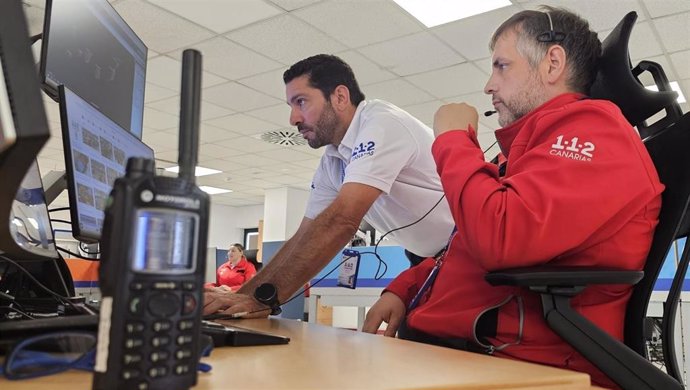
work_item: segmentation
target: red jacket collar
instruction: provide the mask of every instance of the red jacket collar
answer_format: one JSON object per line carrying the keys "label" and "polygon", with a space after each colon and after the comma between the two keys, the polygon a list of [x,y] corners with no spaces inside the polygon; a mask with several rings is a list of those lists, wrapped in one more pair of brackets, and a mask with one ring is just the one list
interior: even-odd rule
{"label": "red jacket collar", "polygon": [[528,113],[521,118],[506,127],[496,130],[495,135],[502,153],[507,157],[513,142],[525,123],[527,121],[538,113],[547,110],[557,108],[576,101],[582,99],[584,95],[577,93],[564,93],[546,102]]}

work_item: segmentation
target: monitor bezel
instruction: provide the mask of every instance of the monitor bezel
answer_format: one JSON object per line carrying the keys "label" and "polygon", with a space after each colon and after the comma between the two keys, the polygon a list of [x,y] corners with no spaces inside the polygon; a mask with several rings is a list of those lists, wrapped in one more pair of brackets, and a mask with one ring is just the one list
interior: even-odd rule
{"label": "monitor bezel", "polygon": [[[86,230],[81,229],[79,222],[79,215],[76,184],[73,160],[73,151],[71,143],[70,132],[69,116],[67,112],[67,102],[65,96],[65,91],[67,87],[61,84],[58,88],[60,117],[61,119],[61,129],[65,162],[65,174],[67,182],[67,187],[72,235],[77,240],[88,243],[95,243],[100,242],[101,234],[93,234]],[[146,147],[150,152],[151,158],[155,158],[155,154],[152,148],[130,132],[124,129],[109,117],[101,112],[96,108],[73,91],[69,91],[77,97],[107,118],[121,131],[123,136],[130,137],[135,141]]]}
{"label": "monitor bezel", "polygon": [[[53,5],[56,0],[46,0],[43,26],[43,30],[41,38],[41,45],[39,69],[39,79],[43,90],[50,98],[59,104],[60,98],[59,90],[59,85],[47,77],[47,62],[48,50],[50,43],[50,28],[52,17],[52,11]],[[143,138],[143,118],[145,104],[146,74],[148,63],[148,47],[112,5],[108,0],[98,0],[105,6],[102,8],[109,8],[108,12],[112,11],[112,15],[118,18],[129,30],[133,38],[136,38],[138,44],[140,44],[144,51],[144,62],[143,67],[144,77],[141,96],[141,107],[139,107],[141,114],[140,123],[138,123],[138,134],[129,129],[128,131],[140,140]],[[97,0],[88,0],[92,2]],[[134,85],[131,89],[134,90]]]}

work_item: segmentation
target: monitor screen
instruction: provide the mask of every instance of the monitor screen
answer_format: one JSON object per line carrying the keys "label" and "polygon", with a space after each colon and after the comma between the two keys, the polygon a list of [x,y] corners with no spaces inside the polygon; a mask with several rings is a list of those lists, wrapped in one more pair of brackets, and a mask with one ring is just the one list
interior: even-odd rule
{"label": "monitor screen", "polygon": [[62,128],[73,237],[90,243],[100,239],[103,221],[105,205],[115,179],[124,175],[128,158],[135,157],[154,158],[153,150],[79,96],[65,87],[60,85],[59,90]]}
{"label": "monitor screen", "polygon": [[107,0],[47,0],[41,55],[40,72],[45,91],[57,100],[57,86],[64,85],[86,100],[119,125],[140,139],[142,134],[147,48],[139,38],[109,3]]}

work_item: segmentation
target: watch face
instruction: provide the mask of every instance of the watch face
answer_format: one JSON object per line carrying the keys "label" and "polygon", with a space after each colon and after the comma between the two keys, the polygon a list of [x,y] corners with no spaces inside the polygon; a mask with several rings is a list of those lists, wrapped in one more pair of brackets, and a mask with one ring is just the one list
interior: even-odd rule
{"label": "watch face", "polygon": [[255,291],[255,297],[259,302],[270,305],[277,303],[277,292],[276,287],[272,284],[268,283],[264,283],[258,287]]}

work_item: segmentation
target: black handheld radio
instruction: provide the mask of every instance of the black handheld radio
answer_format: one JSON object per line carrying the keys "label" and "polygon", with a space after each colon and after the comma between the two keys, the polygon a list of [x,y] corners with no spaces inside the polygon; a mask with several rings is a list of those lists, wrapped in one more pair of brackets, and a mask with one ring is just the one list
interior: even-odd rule
{"label": "black handheld radio", "polygon": [[201,72],[201,54],[194,50],[184,50],[183,56],[179,148],[180,173],[176,178],[155,176],[154,161],[140,158],[132,158],[128,161],[126,175],[115,182],[105,214],[99,275],[102,298],[93,389],[163,389],[168,390],[187,389],[196,384],[199,353],[202,299],[209,214],[209,197],[196,186],[194,173],[197,160]]}

